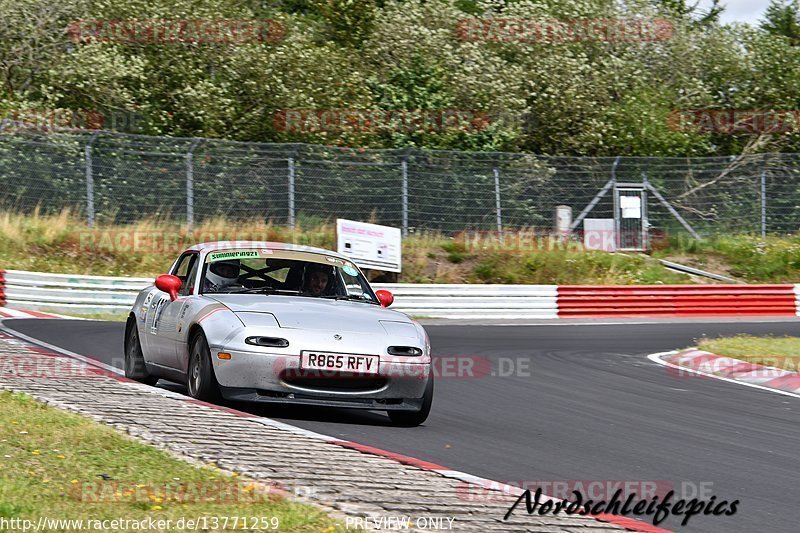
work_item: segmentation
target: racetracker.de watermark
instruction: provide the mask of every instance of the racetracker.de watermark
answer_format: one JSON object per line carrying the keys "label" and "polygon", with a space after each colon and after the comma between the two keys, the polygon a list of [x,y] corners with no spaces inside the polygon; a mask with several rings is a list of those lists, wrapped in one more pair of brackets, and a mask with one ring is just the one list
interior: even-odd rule
{"label": "racetracker.de watermark", "polygon": [[45,355],[37,356],[26,355],[22,356],[8,356],[0,359],[0,377],[7,379],[52,380],[85,379],[92,379],[106,376],[107,372],[73,359],[52,355]]}
{"label": "racetracker.de watermark", "polygon": [[[541,250],[545,251],[560,250],[573,250],[580,251],[588,249],[612,251],[620,247],[622,243],[640,243],[645,239],[644,231],[640,230],[579,230],[567,232],[559,232],[547,230],[504,230],[500,232],[493,230],[467,230],[456,233],[453,237],[453,242],[465,252],[477,252],[491,250]],[[661,240],[665,238],[662,233],[651,236]]]}
{"label": "racetracker.de watermark", "polygon": [[289,486],[276,482],[243,481],[226,478],[220,479],[198,480],[142,481],[138,482],[105,480],[89,481],[80,482],[69,486],[68,496],[85,504],[132,503],[155,505],[174,504],[256,504],[279,500],[289,495],[312,497],[316,489],[309,486]]}
{"label": "racetracker.de watermark", "polygon": [[682,110],[673,110],[669,116],[667,124],[670,129],[674,131],[692,133],[750,134],[765,133],[791,133],[800,131],[800,110],[752,110],[730,109],[686,109]]}
{"label": "racetracker.de watermark", "polygon": [[683,481],[678,484],[665,480],[647,480],[595,479],[573,480],[562,479],[554,480],[530,479],[532,480],[483,481],[479,484],[475,483],[460,483],[456,488],[456,495],[462,501],[480,503],[508,502],[509,497],[517,497],[525,490],[535,491],[539,488],[547,497],[570,501],[576,492],[595,501],[610,500],[618,490],[622,498],[633,496],[639,499],[651,499],[656,496],[662,497],[671,491],[679,498],[685,499],[698,498],[710,498],[713,494],[714,483],[710,481]]}
{"label": "racetracker.de watermark", "polygon": [[98,130],[109,130],[123,132],[136,132],[143,119],[141,113],[125,110],[87,110],[51,109],[10,109],[0,113],[0,134],[6,134],[24,132],[74,132]]}
{"label": "racetracker.de watermark", "polygon": [[437,379],[482,379],[492,377],[532,377],[532,357],[503,357],[489,358],[481,356],[459,355],[433,357],[430,365],[418,364],[418,358],[405,356],[399,357],[382,355],[379,372],[349,371],[333,368],[301,368],[298,360],[281,360],[273,363],[273,370],[285,378],[317,378],[334,380],[338,379],[367,378],[374,376],[413,379],[425,379],[432,375]]}
{"label": "racetracker.de watermark", "polygon": [[99,42],[135,43],[144,44],[236,44],[275,43],[281,41],[286,33],[286,27],[279,21],[268,19],[259,20],[249,19],[182,19],[160,20],[116,20],[100,19],[96,20],[78,20],[70,22],[67,33],[74,43]]}
{"label": "racetracker.de watermark", "polygon": [[454,109],[420,109],[416,110],[400,109],[339,109],[284,109],[276,111],[273,115],[274,128],[278,131],[288,133],[371,133],[387,132],[408,133],[439,133],[456,132],[473,133],[485,130],[493,122],[488,112],[474,110]]}
{"label": "racetracker.de watermark", "polygon": [[554,44],[578,42],[643,42],[664,41],[673,37],[674,25],[666,19],[652,18],[587,18],[566,20],[542,18],[511,18],[493,17],[484,19],[478,18],[466,18],[459,21],[456,27],[456,35],[459,40],[469,42],[513,43],[549,43]]}
{"label": "racetracker.de watermark", "polygon": [[242,230],[221,232],[215,231],[196,230],[190,233],[184,230],[173,229],[161,230],[136,230],[97,229],[82,231],[77,234],[79,250],[86,253],[97,252],[110,252],[118,254],[158,253],[171,254],[178,254],[199,242],[219,243],[212,248],[223,249],[237,246],[238,242],[264,242],[282,240],[274,231],[254,231]]}
{"label": "racetracker.de watermark", "polygon": [[791,374],[800,372],[800,358],[796,357],[770,356],[750,357],[745,361],[710,354],[707,356],[703,356],[692,359],[686,367],[681,364],[665,366],[668,375],[678,378],[693,378],[710,379],[709,375],[713,375],[726,377],[731,376],[746,376],[748,380],[769,380],[783,377]]}

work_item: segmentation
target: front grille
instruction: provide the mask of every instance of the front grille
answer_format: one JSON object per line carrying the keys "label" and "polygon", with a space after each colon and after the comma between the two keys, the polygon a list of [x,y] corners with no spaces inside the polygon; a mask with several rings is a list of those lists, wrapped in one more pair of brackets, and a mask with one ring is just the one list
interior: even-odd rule
{"label": "front grille", "polygon": [[302,376],[287,374],[281,377],[285,383],[308,389],[318,390],[324,392],[370,392],[380,389],[386,385],[387,380],[380,376],[354,376],[343,374],[332,376]]}

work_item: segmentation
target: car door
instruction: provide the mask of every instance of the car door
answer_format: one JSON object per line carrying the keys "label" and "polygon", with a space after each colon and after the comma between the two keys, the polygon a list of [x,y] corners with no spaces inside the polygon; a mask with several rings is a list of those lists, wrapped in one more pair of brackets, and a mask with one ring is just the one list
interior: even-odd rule
{"label": "car door", "polygon": [[193,288],[193,276],[197,271],[198,253],[190,252],[181,256],[170,273],[180,278],[183,283],[177,299],[172,301],[167,293],[156,290],[147,317],[145,327],[148,334],[148,344],[151,357],[150,362],[170,368],[177,368],[177,354],[176,343],[178,336],[177,326],[180,314],[190,295],[189,291]]}
{"label": "car door", "polygon": [[181,268],[175,275],[181,279],[182,285],[177,298],[174,302],[169,302],[165,307],[159,322],[157,335],[164,343],[164,359],[167,366],[181,370],[187,370],[181,364],[178,357],[182,347],[178,344],[183,340],[180,329],[184,325],[182,320],[193,294],[199,266],[199,256],[195,253],[188,258],[188,266],[185,272]]}

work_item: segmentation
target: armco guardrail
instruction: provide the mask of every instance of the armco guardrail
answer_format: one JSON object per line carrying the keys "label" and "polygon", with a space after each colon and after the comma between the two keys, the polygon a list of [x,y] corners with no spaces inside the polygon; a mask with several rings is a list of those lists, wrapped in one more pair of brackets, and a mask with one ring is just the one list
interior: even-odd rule
{"label": "armco guardrail", "polygon": [[138,292],[153,282],[153,278],[130,278],[43,273],[8,270],[0,273],[0,304],[23,309],[42,309],[67,312],[72,311],[95,311],[104,312],[125,311],[130,309]]}
{"label": "armco guardrail", "polygon": [[[734,316],[796,316],[800,307],[800,285],[667,285],[597,286],[439,284],[376,284],[375,288],[391,290],[396,298],[392,308],[411,315],[438,318],[554,319],[560,318]],[[125,312],[129,310],[138,292],[153,282],[153,278],[125,278],[38,273],[10,270],[0,272],[0,306],[7,305],[13,308],[64,312]]]}
{"label": "armco guardrail", "polygon": [[586,318],[650,316],[655,317],[734,316],[794,316],[798,314],[797,285],[787,284],[783,285],[661,285],[639,286],[558,286],[558,300],[559,318],[582,317]]}
{"label": "armco guardrail", "polygon": [[[533,318],[545,319],[557,318],[556,286],[532,285],[405,284],[375,284],[375,289],[382,288],[392,291],[397,298],[392,308],[412,315],[432,317],[459,318]],[[152,278],[124,278],[52,274],[7,270],[0,279],[0,294],[4,293],[7,305],[22,309],[45,310],[59,312],[124,312],[130,309],[138,292],[154,282]]]}
{"label": "armco guardrail", "polygon": [[390,290],[395,296],[395,302],[391,307],[410,315],[438,318],[459,318],[536,319],[558,319],[557,296],[557,285],[489,285],[467,284],[375,284],[374,288]]}

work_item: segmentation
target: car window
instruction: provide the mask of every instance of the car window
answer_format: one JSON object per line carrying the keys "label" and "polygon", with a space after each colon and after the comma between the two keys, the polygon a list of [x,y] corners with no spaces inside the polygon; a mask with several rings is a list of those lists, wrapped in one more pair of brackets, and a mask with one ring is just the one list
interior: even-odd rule
{"label": "car window", "polygon": [[[241,262],[245,271],[261,271],[264,276],[281,283],[285,283],[290,271],[289,264],[281,268],[280,264],[276,265],[272,264],[273,262],[260,259],[255,259],[251,260],[242,260]],[[258,275],[250,275],[245,279],[256,279]],[[265,272],[263,270],[270,267],[270,270]]]}
{"label": "car window", "polygon": [[196,254],[188,253],[181,256],[171,274],[184,279],[188,273],[191,263],[192,258],[196,257]]}
{"label": "car window", "polygon": [[374,301],[366,280],[353,265],[345,265],[343,268],[337,269],[340,275],[347,294],[350,297],[363,299],[367,301]]}
{"label": "car window", "polygon": [[277,296],[285,295],[356,300],[376,304],[377,300],[367,281],[354,265],[345,259],[309,252],[262,249],[233,249],[213,251],[206,256],[201,287],[201,294],[256,294],[261,293]]}
{"label": "car window", "polygon": [[180,295],[186,295],[190,294],[193,288],[192,284],[193,280],[192,276],[196,273],[196,267],[198,254],[194,253],[185,253],[178,261],[171,274],[178,277],[182,282],[181,290],[179,292]]}
{"label": "car window", "polygon": [[181,278],[183,282],[178,295],[185,296],[191,295],[194,291],[194,286],[197,275],[197,272],[199,263],[197,254],[193,254],[189,260],[183,263],[189,263],[188,272],[185,278]]}

